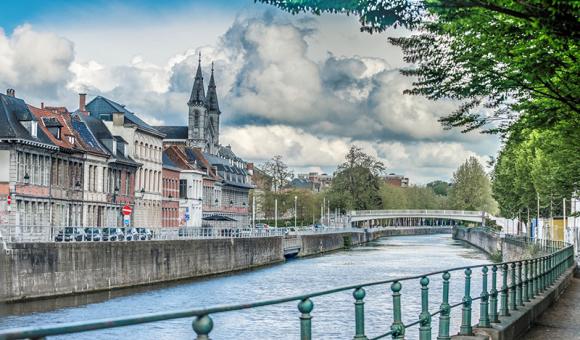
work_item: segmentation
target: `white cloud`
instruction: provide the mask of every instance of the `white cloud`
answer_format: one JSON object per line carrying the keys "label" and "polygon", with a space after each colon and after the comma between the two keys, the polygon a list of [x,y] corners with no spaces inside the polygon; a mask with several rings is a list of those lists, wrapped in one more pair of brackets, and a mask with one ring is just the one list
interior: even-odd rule
{"label": "white cloud", "polygon": [[9,37],[0,28],[0,85],[4,87],[11,87],[17,89],[19,94],[29,95],[34,94],[54,98],[72,76],[68,69],[74,58],[74,50],[72,42],[55,34],[35,31],[30,25],[24,25],[16,28]]}

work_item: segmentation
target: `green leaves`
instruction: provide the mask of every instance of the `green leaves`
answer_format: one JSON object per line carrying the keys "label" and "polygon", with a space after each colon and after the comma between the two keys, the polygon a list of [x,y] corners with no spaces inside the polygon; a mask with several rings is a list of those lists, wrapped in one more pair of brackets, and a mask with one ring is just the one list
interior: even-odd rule
{"label": "green leaves", "polygon": [[459,167],[453,176],[453,186],[449,193],[449,204],[451,208],[461,210],[487,211],[492,214],[497,213],[497,204],[491,194],[491,184],[489,179],[482,166],[475,157],[470,157],[466,162]]}

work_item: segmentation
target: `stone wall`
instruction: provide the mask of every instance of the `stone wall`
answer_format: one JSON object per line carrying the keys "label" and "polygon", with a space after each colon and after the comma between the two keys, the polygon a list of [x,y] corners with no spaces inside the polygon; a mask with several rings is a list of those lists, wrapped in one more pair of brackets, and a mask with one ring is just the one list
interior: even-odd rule
{"label": "stone wall", "polygon": [[59,243],[31,243],[13,244],[10,253],[3,252],[0,256],[0,302],[61,295],[103,290],[224,273],[280,262],[284,260],[281,236],[267,238],[193,240],[133,242]]}
{"label": "stone wall", "polygon": [[456,239],[465,241],[491,255],[493,254],[497,254],[502,252],[502,243],[501,239],[497,235],[485,232],[482,230],[467,228],[453,228],[453,238]]}

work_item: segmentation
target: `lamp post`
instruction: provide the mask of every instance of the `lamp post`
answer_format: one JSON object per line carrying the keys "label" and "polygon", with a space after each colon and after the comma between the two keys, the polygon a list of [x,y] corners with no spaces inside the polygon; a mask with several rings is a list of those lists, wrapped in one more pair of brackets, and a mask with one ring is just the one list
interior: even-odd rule
{"label": "lamp post", "polygon": [[277,216],[278,206],[278,202],[276,198],[275,201],[275,226],[277,229]]}
{"label": "lamp post", "polygon": [[294,196],[294,223],[295,221],[294,226],[296,229],[297,225],[297,196]]}

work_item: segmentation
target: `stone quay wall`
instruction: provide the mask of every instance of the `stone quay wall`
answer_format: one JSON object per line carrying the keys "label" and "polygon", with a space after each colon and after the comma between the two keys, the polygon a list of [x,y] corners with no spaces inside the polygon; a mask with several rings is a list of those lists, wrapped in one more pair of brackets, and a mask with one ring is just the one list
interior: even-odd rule
{"label": "stone quay wall", "polygon": [[242,270],[284,261],[281,236],[267,238],[250,238],[129,242],[44,243],[27,243],[13,244],[11,250],[0,255],[0,302],[5,302],[104,290],[205,276]]}

